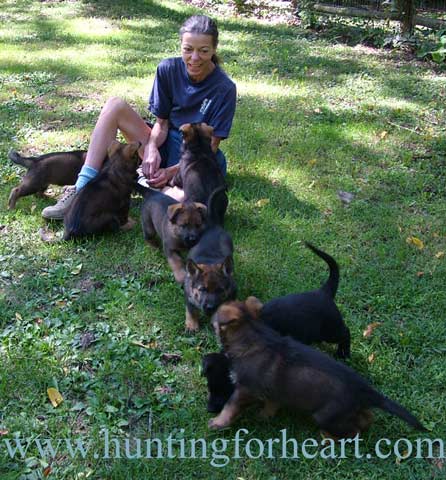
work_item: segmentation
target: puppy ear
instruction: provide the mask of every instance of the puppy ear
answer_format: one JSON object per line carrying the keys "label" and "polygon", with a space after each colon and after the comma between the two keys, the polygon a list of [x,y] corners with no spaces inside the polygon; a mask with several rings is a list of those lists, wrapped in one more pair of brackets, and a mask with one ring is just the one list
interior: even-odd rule
{"label": "puppy ear", "polygon": [[205,124],[207,123],[202,122],[201,125],[202,130],[205,136],[206,136],[209,138],[211,138],[213,134],[214,129],[212,126]]}
{"label": "puppy ear", "polygon": [[206,205],[203,204],[198,202],[194,202],[194,205],[195,207],[202,217],[203,220],[206,220],[207,216],[207,212],[208,210],[206,206]]}
{"label": "puppy ear", "polygon": [[200,272],[201,270],[197,264],[191,259],[188,259],[186,263],[186,271],[189,275],[194,276]]}
{"label": "puppy ear", "polygon": [[184,207],[182,203],[176,203],[178,204],[173,204],[168,207],[167,212],[168,218],[171,223],[175,223],[177,217],[183,210],[184,212]]}
{"label": "puppy ear", "polygon": [[233,260],[232,256],[228,255],[225,259],[222,265],[222,267],[223,273],[227,276],[231,276],[233,272],[234,265],[233,264]]}
{"label": "puppy ear", "polygon": [[119,141],[115,140],[113,140],[110,144],[107,150],[108,156],[111,157],[115,154],[116,154],[119,149],[121,148],[121,144]]}
{"label": "puppy ear", "polygon": [[251,316],[255,319],[257,319],[263,306],[263,305],[260,301],[260,300],[253,296],[251,296],[246,299],[245,304],[246,307]]}
{"label": "puppy ear", "polygon": [[182,132],[183,136],[183,140],[186,142],[190,141],[193,138],[194,134],[194,130],[192,124],[188,123],[180,126],[179,130]]}
{"label": "puppy ear", "polygon": [[129,144],[127,146],[129,157],[133,157],[133,156],[138,150],[141,146],[141,144],[138,140],[137,142],[133,142]]}

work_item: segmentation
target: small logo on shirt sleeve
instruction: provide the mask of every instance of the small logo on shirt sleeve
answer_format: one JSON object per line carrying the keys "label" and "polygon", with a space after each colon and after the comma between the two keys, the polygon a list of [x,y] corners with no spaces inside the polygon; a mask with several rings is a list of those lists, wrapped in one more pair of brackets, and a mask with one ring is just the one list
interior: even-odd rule
{"label": "small logo on shirt sleeve", "polygon": [[205,98],[202,103],[199,112],[203,115],[205,114],[212,102],[212,100],[207,98]]}

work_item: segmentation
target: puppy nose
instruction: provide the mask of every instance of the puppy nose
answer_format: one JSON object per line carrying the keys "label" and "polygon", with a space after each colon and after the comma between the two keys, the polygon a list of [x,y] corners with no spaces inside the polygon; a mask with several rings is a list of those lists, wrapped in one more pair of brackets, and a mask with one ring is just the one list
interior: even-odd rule
{"label": "puppy nose", "polygon": [[195,235],[188,235],[185,240],[188,245],[192,245],[196,243],[197,241],[197,236]]}

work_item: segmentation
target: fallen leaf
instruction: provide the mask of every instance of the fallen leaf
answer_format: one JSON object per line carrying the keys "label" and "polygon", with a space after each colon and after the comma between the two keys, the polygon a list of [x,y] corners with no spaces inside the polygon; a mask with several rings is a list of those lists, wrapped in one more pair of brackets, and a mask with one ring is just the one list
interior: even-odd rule
{"label": "fallen leaf", "polygon": [[316,108],[312,111],[315,113],[319,113],[317,114],[321,113],[321,109],[320,108]]}
{"label": "fallen leaf", "polygon": [[43,475],[46,477],[49,476],[52,470],[50,466],[46,467],[43,471]]}
{"label": "fallen leaf", "polygon": [[422,278],[420,277],[424,276],[424,272],[423,271],[419,271],[416,273],[417,277]]}
{"label": "fallen leaf", "polygon": [[32,204],[30,211],[31,209],[31,213],[33,213],[36,209],[37,205],[36,204]]}
{"label": "fallen leaf", "polygon": [[373,353],[368,356],[368,361],[369,363],[373,363],[375,359],[375,353]]}
{"label": "fallen leaf", "polygon": [[56,388],[52,387],[51,387],[47,389],[47,394],[53,406],[53,407],[57,408],[63,401],[63,397],[62,396]]}
{"label": "fallen leaf", "polygon": [[161,356],[161,361],[165,363],[177,363],[181,360],[182,356],[180,354],[168,353],[163,353]]}
{"label": "fallen leaf", "polygon": [[445,256],[445,252],[444,251],[440,251],[436,253],[435,256],[438,259],[443,258]]}
{"label": "fallen leaf", "polygon": [[127,309],[130,310],[134,308],[134,304],[132,303],[129,305],[128,305]]}
{"label": "fallen leaf", "polygon": [[81,262],[80,264],[79,264],[72,269],[70,273],[73,275],[77,275],[81,272],[83,265]]}
{"label": "fallen leaf", "polygon": [[173,393],[171,392],[173,391],[172,388],[170,386],[158,386],[154,389],[156,393],[167,394]]}
{"label": "fallen leaf", "polygon": [[314,166],[317,162],[316,159],[312,159],[308,161],[308,165],[310,166]]}
{"label": "fallen leaf", "polygon": [[332,215],[333,214],[333,210],[329,208],[328,207],[325,211],[324,209],[323,215],[328,216]]}
{"label": "fallen leaf", "polygon": [[43,227],[39,229],[39,234],[42,241],[49,243],[53,243],[57,241],[58,239],[57,233],[51,230],[46,227]]}
{"label": "fallen leaf", "polygon": [[337,193],[339,198],[344,205],[349,205],[354,198],[356,196],[352,193],[343,191],[338,191]]}
{"label": "fallen leaf", "polygon": [[381,325],[381,322],[374,322],[370,324],[369,324],[363,332],[363,337],[365,338],[370,337],[375,329],[380,325]]}
{"label": "fallen leaf", "polygon": [[131,344],[138,346],[145,349],[153,349],[157,348],[157,342],[155,341],[148,343],[150,344],[145,344],[141,342],[137,341],[132,341]]}
{"label": "fallen leaf", "polygon": [[437,469],[442,470],[443,470],[444,464],[444,459],[442,458],[433,458],[429,459],[430,463],[436,467]]}
{"label": "fallen leaf", "polygon": [[387,131],[383,131],[379,134],[379,138],[382,139],[383,139],[387,136],[388,132]]}
{"label": "fallen leaf", "polygon": [[408,238],[407,236],[406,242],[407,244],[416,246],[419,250],[423,249],[424,248],[424,244],[423,241],[418,238],[414,236],[409,236]]}
{"label": "fallen leaf", "polygon": [[16,320],[21,321],[23,320],[22,315],[21,317],[20,313],[16,312],[15,315]]}
{"label": "fallen leaf", "polygon": [[265,198],[258,200],[255,204],[255,206],[260,207],[262,207],[266,205],[270,202],[270,200],[266,198]]}
{"label": "fallen leaf", "polygon": [[3,436],[8,434],[9,432],[8,430],[4,429],[0,429],[0,436]]}

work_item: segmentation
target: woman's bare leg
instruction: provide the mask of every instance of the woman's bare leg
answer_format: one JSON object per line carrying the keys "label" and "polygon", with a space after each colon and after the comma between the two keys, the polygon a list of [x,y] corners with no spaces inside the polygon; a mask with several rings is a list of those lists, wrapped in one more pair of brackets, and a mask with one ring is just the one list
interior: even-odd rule
{"label": "woman's bare leg", "polygon": [[142,145],[139,151],[140,156],[142,157],[145,146],[149,140],[151,129],[144,121],[140,115],[125,101],[117,97],[108,99],[101,112],[91,136],[90,143],[86,157],[85,164],[99,171],[107,153],[107,148],[116,137],[119,129],[121,131],[127,142],[139,141]]}

